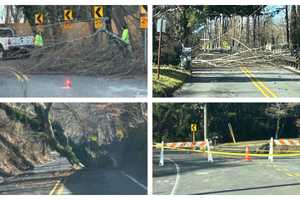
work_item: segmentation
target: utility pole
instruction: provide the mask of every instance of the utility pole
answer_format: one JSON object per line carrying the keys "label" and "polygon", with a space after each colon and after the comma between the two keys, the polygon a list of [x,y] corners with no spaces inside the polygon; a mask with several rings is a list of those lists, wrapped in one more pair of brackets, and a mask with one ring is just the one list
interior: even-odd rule
{"label": "utility pole", "polygon": [[204,106],[204,141],[208,140],[207,139],[207,103],[205,103]]}

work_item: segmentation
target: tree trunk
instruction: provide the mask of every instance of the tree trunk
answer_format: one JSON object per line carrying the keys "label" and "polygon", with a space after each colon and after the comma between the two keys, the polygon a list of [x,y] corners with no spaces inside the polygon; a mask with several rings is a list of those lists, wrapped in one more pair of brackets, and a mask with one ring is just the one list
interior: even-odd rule
{"label": "tree trunk", "polygon": [[247,16],[246,25],[246,42],[249,46],[250,42],[250,18],[251,17]]}
{"label": "tree trunk", "polygon": [[296,18],[297,24],[296,34],[297,36],[297,46],[299,50],[300,48],[300,7],[298,4],[297,9],[297,20]]}
{"label": "tree trunk", "polygon": [[290,29],[290,33],[291,45],[292,49],[296,49],[297,47],[297,22],[296,17],[297,19],[296,6],[294,5],[292,5],[291,12],[291,16]]}
{"label": "tree trunk", "polygon": [[38,116],[37,116],[41,121],[42,122],[42,126],[46,133],[48,133],[48,139],[51,146],[63,156],[64,156],[68,159],[71,164],[79,164],[79,160],[78,159],[72,150],[72,147],[67,144],[65,145],[67,146],[62,146],[61,142],[57,139],[56,135],[60,134],[58,135],[65,134],[62,132],[58,132],[54,133],[52,123],[49,117],[49,113],[52,106],[52,103],[42,104],[44,103],[34,103],[34,108]]}
{"label": "tree trunk", "polygon": [[286,28],[286,41],[288,45],[289,48],[290,46],[290,39],[288,38],[290,38],[289,23],[289,18],[288,14],[289,16],[288,9],[288,5],[286,5],[285,8],[285,14]]}
{"label": "tree trunk", "polygon": [[260,21],[260,17],[258,14],[257,19],[257,39],[258,47],[261,47],[261,36]]}
{"label": "tree trunk", "polygon": [[9,24],[11,22],[10,17],[10,5],[6,5],[5,7],[6,9],[5,22],[5,24]]}
{"label": "tree trunk", "polygon": [[256,45],[256,15],[253,15],[253,46],[255,49]]}
{"label": "tree trunk", "polygon": [[245,17],[241,16],[240,23],[240,34],[239,32],[240,36],[239,34],[239,40],[242,42],[244,42],[243,39],[242,35],[243,37],[244,26],[244,18]]}

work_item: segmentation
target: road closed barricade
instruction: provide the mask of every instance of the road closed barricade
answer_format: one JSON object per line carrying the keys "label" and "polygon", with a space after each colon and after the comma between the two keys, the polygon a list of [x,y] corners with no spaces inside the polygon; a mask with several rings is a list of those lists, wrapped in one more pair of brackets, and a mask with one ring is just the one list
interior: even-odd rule
{"label": "road closed barricade", "polygon": [[[203,152],[207,153],[209,163],[213,161],[213,155],[232,158],[242,158],[247,161],[252,160],[252,157],[257,158],[265,158],[272,162],[273,162],[274,158],[293,157],[300,157],[300,139],[284,139],[274,140],[272,137],[270,140],[260,144],[260,145],[266,149],[262,150],[257,150],[257,145],[250,145],[244,142],[239,145],[239,149],[236,149],[236,146],[233,146],[232,152],[229,147],[224,151],[217,147],[212,148],[209,142],[201,141],[193,143],[191,142],[182,142],[162,143],[158,143],[154,146],[161,149],[161,162],[163,159],[163,149],[171,149],[177,151],[183,151],[203,153]],[[299,147],[295,150],[287,149],[283,151],[278,149],[278,146],[282,146]],[[196,147],[199,147],[200,150],[197,150]],[[258,152],[265,152],[263,153],[256,153]],[[238,152],[235,150],[241,150]]]}
{"label": "road closed barricade", "polygon": [[165,143],[165,146],[168,148],[197,148],[195,147],[202,149],[204,149],[206,144],[206,142],[204,141],[199,141],[197,142],[179,142],[169,143]]}
{"label": "road closed barricade", "polygon": [[274,144],[276,145],[283,146],[300,146],[300,140],[299,138],[297,139],[282,139],[274,140]]}
{"label": "road closed barricade", "polygon": [[[203,152],[207,153],[207,156],[208,162],[213,162],[213,157],[211,151],[210,145],[208,140],[204,141],[192,142],[176,142],[164,143],[164,141],[160,142],[162,143],[157,143],[153,146],[156,148],[160,148],[161,149],[160,156],[159,166],[164,166],[164,149],[169,149],[181,151],[200,152],[204,153]],[[199,148],[199,150],[196,150],[196,148]]]}

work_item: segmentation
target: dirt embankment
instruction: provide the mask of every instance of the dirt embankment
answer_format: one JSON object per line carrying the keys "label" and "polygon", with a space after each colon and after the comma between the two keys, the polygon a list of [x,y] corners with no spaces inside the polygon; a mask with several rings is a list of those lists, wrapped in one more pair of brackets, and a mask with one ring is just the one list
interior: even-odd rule
{"label": "dirt embankment", "polygon": [[34,165],[42,164],[50,160],[48,147],[44,144],[42,140],[34,137],[42,133],[36,133],[32,132],[29,128],[18,122],[9,121],[4,111],[0,110],[0,176],[4,176],[15,175],[20,174],[22,171],[33,168]]}

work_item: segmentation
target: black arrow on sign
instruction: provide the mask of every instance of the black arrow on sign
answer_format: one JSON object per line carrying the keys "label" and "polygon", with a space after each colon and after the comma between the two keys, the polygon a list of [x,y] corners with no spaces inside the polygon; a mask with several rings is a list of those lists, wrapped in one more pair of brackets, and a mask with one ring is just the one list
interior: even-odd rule
{"label": "black arrow on sign", "polygon": [[66,18],[69,20],[71,20],[71,15],[70,17],[71,11],[69,10],[67,10],[65,14]]}
{"label": "black arrow on sign", "polygon": [[42,22],[42,17],[41,19],[42,15],[40,13],[37,17],[37,21],[38,21],[40,25]]}
{"label": "black arrow on sign", "polygon": [[97,7],[96,13],[98,17],[102,17],[100,11],[101,11],[101,7]]}

